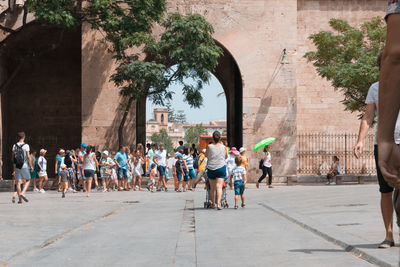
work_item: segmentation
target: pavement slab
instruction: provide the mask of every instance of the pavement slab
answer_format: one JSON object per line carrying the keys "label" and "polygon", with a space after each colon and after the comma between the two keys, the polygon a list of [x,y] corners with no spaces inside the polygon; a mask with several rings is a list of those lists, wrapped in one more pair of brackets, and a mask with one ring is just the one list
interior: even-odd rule
{"label": "pavement slab", "polygon": [[[246,207],[235,210],[231,208],[220,211],[204,209],[205,191],[199,188],[194,192],[179,193],[173,192],[114,192],[106,193],[94,192],[89,199],[83,193],[69,194],[62,200],[60,193],[52,191],[45,194],[28,193],[29,202],[20,205],[11,203],[11,193],[0,193],[0,265],[7,266],[372,266],[399,266],[399,247],[384,250],[375,248],[383,240],[384,230],[379,207],[379,193],[376,185],[328,186],[286,186],[256,189],[252,184],[246,191]],[[229,205],[233,208],[233,191],[228,190]],[[356,248],[352,251],[342,244]],[[394,235],[398,238],[398,231],[396,226]]]}

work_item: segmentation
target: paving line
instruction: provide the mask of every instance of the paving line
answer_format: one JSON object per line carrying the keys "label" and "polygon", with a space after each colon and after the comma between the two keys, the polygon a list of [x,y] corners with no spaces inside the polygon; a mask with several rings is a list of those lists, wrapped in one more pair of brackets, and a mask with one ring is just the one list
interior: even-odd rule
{"label": "paving line", "polygon": [[173,266],[197,266],[197,250],[195,222],[194,205],[194,200],[186,200],[185,205],[182,216],[181,226],[179,231],[176,245],[173,260]]}
{"label": "paving line", "polygon": [[3,266],[6,266],[14,262],[14,261],[34,252],[52,245],[58,241],[77,232],[87,228],[95,223],[103,220],[111,216],[116,214],[121,211],[126,209],[132,205],[126,205],[128,206],[123,206],[117,209],[107,213],[104,215],[94,219],[88,222],[73,229],[51,238],[47,240],[40,245],[31,247],[31,248],[26,250],[23,252],[10,257],[7,261]]}
{"label": "paving line", "polygon": [[332,243],[340,247],[345,251],[354,256],[358,258],[380,267],[390,267],[395,266],[388,263],[377,258],[376,257],[364,252],[361,250],[347,243],[326,234],[308,225],[297,220],[290,216],[267,205],[263,203],[257,203],[261,206],[275,213],[293,223],[303,228],[324,239],[331,243]]}

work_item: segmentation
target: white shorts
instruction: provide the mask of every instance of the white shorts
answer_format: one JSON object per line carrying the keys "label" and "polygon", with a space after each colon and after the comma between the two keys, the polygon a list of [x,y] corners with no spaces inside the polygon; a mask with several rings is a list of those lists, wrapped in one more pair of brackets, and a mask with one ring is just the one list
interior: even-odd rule
{"label": "white shorts", "polygon": [[47,176],[47,172],[45,169],[44,171],[40,171],[38,175],[40,176],[38,177],[42,177]]}
{"label": "white shorts", "polygon": [[30,180],[31,179],[30,174],[30,170],[27,168],[23,168],[21,169],[15,168],[16,181],[21,181],[22,179],[26,180]]}

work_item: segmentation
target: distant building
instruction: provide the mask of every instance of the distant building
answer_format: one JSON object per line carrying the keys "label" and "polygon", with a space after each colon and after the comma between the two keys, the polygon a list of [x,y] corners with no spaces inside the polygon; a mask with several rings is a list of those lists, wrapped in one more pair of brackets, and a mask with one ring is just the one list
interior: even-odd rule
{"label": "distant building", "polygon": [[[151,143],[151,136],[155,133],[159,133],[162,129],[166,130],[173,143],[174,146],[177,146],[179,141],[184,141],[185,134],[188,129],[199,124],[194,123],[177,123],[168,121],[168,108],[157,108],[153,110],[154,118],[147,121],[146,126],[146,143]],[[201,124],[205,128],[206,134],[203,135],[212,135],[213,132],[217,130],[221,132],[225,136],[227,127],[226,121],[219,120],[217,121],[212,121],[207,124]]]}

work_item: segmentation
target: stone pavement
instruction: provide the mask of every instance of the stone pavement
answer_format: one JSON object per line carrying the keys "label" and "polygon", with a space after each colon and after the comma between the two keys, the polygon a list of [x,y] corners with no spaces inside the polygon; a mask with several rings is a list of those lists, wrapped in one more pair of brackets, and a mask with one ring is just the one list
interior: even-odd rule
{"label": "stone pavement", "polygon": [[[0,193],[0,266],[367,266],[373,264],[381,266],[399,266],[399,247],[384,250],[375,248],[383,239],[384,232],[379,209],[379,194],[375,185],[329,186],[283,186],[272,189],[263,188],[257,189],[251,184],[246,192],[247,202],[246,208],[235,210],[231,208],[220,211],[202,209],[206,192],[198,188],[196,192],[178,193],[121,192],[95,193],[88,199],[82,194],[68,194],[64,200],[59,193],[51,192],[44,194],[27,194],[30,202],[20,205],[11,203],[11,193]],[[233,207],[233,191],[228,191],[229,204]],[[398,242],[398,230],[395,226],[395,235]]]}

